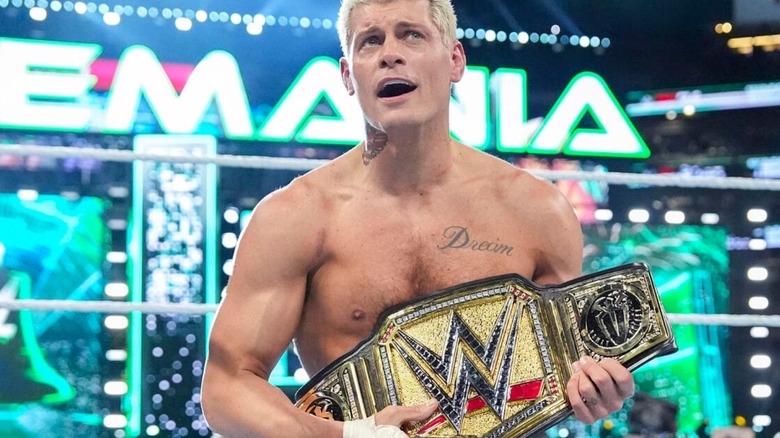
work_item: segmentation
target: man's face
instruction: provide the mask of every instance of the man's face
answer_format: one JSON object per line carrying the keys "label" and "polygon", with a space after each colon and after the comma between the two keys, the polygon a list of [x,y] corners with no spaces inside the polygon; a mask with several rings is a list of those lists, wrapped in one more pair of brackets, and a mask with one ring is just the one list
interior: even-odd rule
{"label": "man's face", "polygon": [[373,126],[386,132],[394,128],[417,126],[434,121],[447,121],[449,117],[449,100],[451,83],[461,80],[465,66],[465,57],[461,43],[456,41],[445,45],[440,32],[432,20],[430,6],[428,0],[395,0],[388,2],[363,4],[353,8],[350,25],[349,59],[343,58],[341,62],[342,77],[350,94],[356,94],[367,122]]}

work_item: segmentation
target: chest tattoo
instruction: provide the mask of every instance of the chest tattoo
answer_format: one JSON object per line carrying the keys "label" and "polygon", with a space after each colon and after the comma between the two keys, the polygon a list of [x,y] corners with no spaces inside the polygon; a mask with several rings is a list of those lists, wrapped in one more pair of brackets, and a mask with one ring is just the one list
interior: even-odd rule
{"label": "chest tattoo", "polygon": [[459,226],[450,226],[444,230],[442,235],[444,244],[436,246],[442,251],[451,249],[455,249],[486,252],[490,252],[510,256],[514,248],[509,245],[495,241],[487,240],[481,240],[471,236],[467,227]]}

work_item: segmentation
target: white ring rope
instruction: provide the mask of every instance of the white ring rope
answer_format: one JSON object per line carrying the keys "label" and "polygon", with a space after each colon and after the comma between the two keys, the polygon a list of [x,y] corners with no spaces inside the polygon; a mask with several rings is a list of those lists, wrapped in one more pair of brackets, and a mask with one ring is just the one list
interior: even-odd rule
{"label": "white ring rope", "polygon": [[[308,171],[331,161],[330,160],[297,158],[230,155],[172,155],[152,153],[141,153],[125,150],[110,150],[94,148],[77,148],[71,147],[23,145],[0,145],[0,154],[19,156],[35,156],[55,158],[84,158],[118,162],[147,161],[205,164],[214,164],[226,167],[303,171]],[[535,169],[528,172],[541,177],[552,180],[602,181],[610,184],[697,188],[780,191],[780,180],[760,179],[737,177],[719,177],[641,174],[610,172],[569,171],[539,170]]]}
{"label": "white ring rope", "polygon": [[[215,312],[218,308],[218,304],[174,303],[129,302],[95,301],[53,300],[43,300],[26,299],[22,300],[0,300],[0,309],[15,310],[55,311],[103,313],[119,313],[140,312],[154,314],[206,314]],[[721,314],[678,314],[667,314],[669,321],[674,324],[711,325],[720,326],[743,327],[761,326],[766,327],[780,327],[780,315]]]}

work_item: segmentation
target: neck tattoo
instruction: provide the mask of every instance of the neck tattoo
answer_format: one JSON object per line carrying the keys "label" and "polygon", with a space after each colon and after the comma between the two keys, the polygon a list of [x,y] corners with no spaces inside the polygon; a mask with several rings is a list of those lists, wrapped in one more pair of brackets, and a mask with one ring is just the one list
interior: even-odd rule
{"label": "neck tattoo", "polygon": [[363,159],[363,164],[367,165],[383,151],[387,143],[388,138],[386,133],[370,125],[367,125],[366,145],[362,155]]}

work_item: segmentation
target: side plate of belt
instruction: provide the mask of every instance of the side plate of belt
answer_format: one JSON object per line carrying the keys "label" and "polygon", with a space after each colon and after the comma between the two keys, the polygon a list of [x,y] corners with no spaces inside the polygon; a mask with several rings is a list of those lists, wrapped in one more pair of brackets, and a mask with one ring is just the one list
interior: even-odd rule
{"label": "side plate of belt", "polygon": [[505,275],[463,284],[389,309],[382,314],[371,336],[316,375],[298,391],[296,407],[319,417],[345,421],[369,417],[389,405],[416,405],[433,398],[438,400],[439,408],[430,419],[407,426],[405,430],[412,437],[525,437],[544,430],[566,418],[572,412],[564,389],[571,373],[569,365],[583,355],[589,355],[595,359],[614,358],[632,371],[656,356],[675,352],[677,347],[648,267],[643,264],[630,264],[592,274],[556,286],[540,286],[518,275]]}

